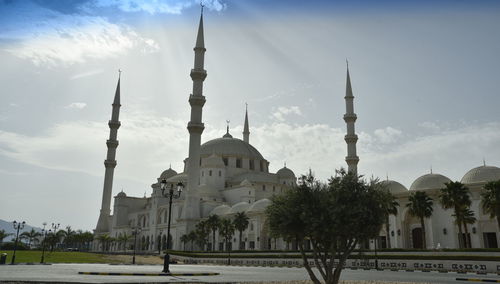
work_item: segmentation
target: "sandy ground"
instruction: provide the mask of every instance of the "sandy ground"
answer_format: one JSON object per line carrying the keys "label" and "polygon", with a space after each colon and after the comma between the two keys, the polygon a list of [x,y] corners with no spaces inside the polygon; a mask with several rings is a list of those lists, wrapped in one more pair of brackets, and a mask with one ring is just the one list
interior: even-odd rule
{"label": "sandy ground", "polygon": [[[163,264],[163,259],[158,256],[148,255],[136,255],[136,264]],[[110,262],[108,263],[119,264],[128,264],[132,262],[132,256],[130,255],[108,255],[104,257]]]}

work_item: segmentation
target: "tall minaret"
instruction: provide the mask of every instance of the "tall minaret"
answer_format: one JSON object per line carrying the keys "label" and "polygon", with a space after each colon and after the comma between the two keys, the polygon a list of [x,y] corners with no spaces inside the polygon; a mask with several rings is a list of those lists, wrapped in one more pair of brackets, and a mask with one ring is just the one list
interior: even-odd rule
{"label": "tall minaret", "polygon": [[249,131],[248,114],[248,106],[246,103],[245,119],[244,126],[243,137],[243,141],[247,143],[249,143],[249,137],[250,133]]}
{"label": "tall minaret", "polygon": [[111,212],[110,209],[112,193],[113,179],[114,169],[117,163],[115,159],[116,153],[116,148],[118,147],[117,132],[121,124],[119,120],[120,100],[120,79],[121,71],[119,71],[119,78],[112,107],[112,114],[111,119],[108,123],[110,130],[109,138],[106,142],[108,150],[107,151],[107,157],[104,163],[105,167],[105,171],[103,191],[102,202],[99,219],[96,228],[96,232],[101,233],[110,231],[109,217]]}
{"label": "tall minaret", "polygon": [[188,179],[184,208],[182,218],[187,220],[200,218],[199,199],[197,189],[199,184],[200,160],[200,153],[201,135],[204,129],[204,125],[202,122],[202,109],[206,101],[203,95],[203,83],[207,75],[206,70],[204,70],[204,54],[206,50],[204,44],[203,21],[203,8],[202,8],[195,48],[194,49],[195,54],[194,67],[191,71],[190,75],[193,82],[193,88],[192,93],[189,98],[189,102],[191,107],[191,119],[187,127],[190,135],[189,144],[189,153],[187,169]]}
{"label": "tall minaret", "polygon": [[354,112],[353,100],[354,98],[352,91],[349,72],[348,65],[347,66],[347,72],[346,93],[345,97],[346,107],[346,113],[344,116],[344,120],[347,125],[347,133],[345,136],[345,140],[347,144],[347,153],[346,160],[348,167],[348,171],[357,174],[357,165],[359,161],[359,158],[356,153],[356,144],[358,137],[355,133],[355,122],[357,118],[356,114]]}

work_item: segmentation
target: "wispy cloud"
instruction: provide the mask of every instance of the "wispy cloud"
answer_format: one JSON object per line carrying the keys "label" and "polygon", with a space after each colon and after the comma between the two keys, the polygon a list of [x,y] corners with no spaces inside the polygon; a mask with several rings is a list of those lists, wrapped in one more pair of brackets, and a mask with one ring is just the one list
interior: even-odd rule
{"label": "wispy cloud", "polygon": [[[151,14],[155,14],[159,13],[164,14],[181,14],[184,9],[191,7],[200,3],[199,1],[187,0],[96,0],[93,4],[99,7],[105,7],[114,6],[125,12],[145,12]],[[202,2],[209,10],[222,11],[227,8],[227,4],[220,0],[207,0]]]}
{"label": "wispy cloud", "polygon": [[[67,65],[84,62],[89,59],[99,59],[118,56],[135,49],[145,53],[158,51],[159,47],[154,40],[142,37],[131,28],[126,25],[109,22],[106,18],[79,14],[65,14],[39,6],[29,1],[24,1],[15,5],[7,5],[4,9],[12,9],[12,13],[18,14],[19,20],[13,19],[5,20],[6,30],[0,34],[0,39],[8,40],[1,47],[1,48],[20,58],[31,60],[36,65],[53,66],[61,64]],[[22,18],[28,19],[26,23],[17,23]]]}
{"label": "wispy cloud", "polygon": [[298,115],[302,115],[302,113],[299,106],[291,106],[287,107],[281,106],[276,109],[276,110],[271,116],[279,121],[285,121],[285,116],[292,114]]}
{"label": "wispy cloud", "polygon": [[70,77],[70,80],[74,80],[83,78],[95,75],[100,74],[104,72],[104,70],[100,69],[96,70],[93,70],[77,74],[74,75]]}
{"label": "wispy cloud", "polygon": [[80,102],[76,102],[72,103],[64,107],[64,108],[71,109],[82,109],[86,107],[87,105],[86,103]]}
{"label": "wispy cloud", "polygon": [[379,142],[386,144],[393,143],[397,141],[402,135],[402,131],[388,126],[389,127],[374,130],[374,134],[378,139]]}

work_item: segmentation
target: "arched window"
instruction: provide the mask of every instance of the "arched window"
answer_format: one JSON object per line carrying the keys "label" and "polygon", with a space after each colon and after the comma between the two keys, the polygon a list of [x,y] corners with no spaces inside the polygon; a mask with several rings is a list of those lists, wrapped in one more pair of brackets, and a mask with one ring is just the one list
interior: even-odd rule
{"label": "arched window", "polygon": [[242,168],[242,160],[239,158],[237,158],[236,161],[236,167],[238,168]]}
{"label": "arched window", "polygon": [[209,170],[209,176],[212,176],[212,170]]}
{"label": "arched window", "polygon": [[219,177],[221,177],[221,171],[219,169],[218,175],[219,173]]}

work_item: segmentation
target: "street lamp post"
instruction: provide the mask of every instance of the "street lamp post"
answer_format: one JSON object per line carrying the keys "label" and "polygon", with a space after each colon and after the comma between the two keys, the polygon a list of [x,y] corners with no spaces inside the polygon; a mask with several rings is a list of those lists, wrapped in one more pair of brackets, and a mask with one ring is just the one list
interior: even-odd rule
{"label": "street lamp post", "polygon": [[16,253],[20,229],[23,229],[25,225],[25,221],[18,223],[16,222],[18,221],[13,221],[13,226],[15,230],[17,230],[16,234],[16,238],[15,241],[13,254],[11,262],[11,264],[14,264],[15,262]]}
{"label": "street lamp post", "polygon": [[158,253],[161,254],[162,244],[161,239],[162,241],[162,234],[163,230],[161,229],[159,230],[158,245]]}
{"label": "street lamp post", "polygon": [[166,273],[170,273],[169,268],[170,256],[169,258],[170,240],[170,234],[171,216],[172,202],[173,198],[179,198],[181,195],[184,186],[181,181],[177,185],[177,192],[178,193],[174,194],[174,186],[172,183],[168,192],[166,192],[167,188],[167,180],[163,179],[160,186],[162,193],[163,196],[169,198],[169,209],[168,213],[167,234],[167,243],[166,252],[164,258],[164,265],[163,272]]}
{"label": "street lamp post", "polygon": [[141,228],[135,227],[133,232],[134,236],[134,248],[133,255],[132,264],[135,264],[136,256],[137,239],[137,235],[141,232]]}
{"label": "street lamp post", "polygon": [[373,240],[374,244],[374,248],[375,264],[375,269],[379,270],[378,269],[378,263],[377,248],[377,244],[378,238]]}
{"label": "street lamp post", "polygon": [[54,235],[54,239],[56,242],[55,241],[55,246],[57,246],[58,239],[57,238],[57,230],[59,229],[60,225],[60,223],[53,223],[51,224],[52,232]]}
{"label": "street lamp post", "polygon": [[47,224],[48,223],[44,222],[42,232],[44,237],[42,243],[42,254],[40,263],[42,263],[43,265],[44,261],[45,248],[46,242],[47,232],[51,230],[46,230],[45,228]]}

